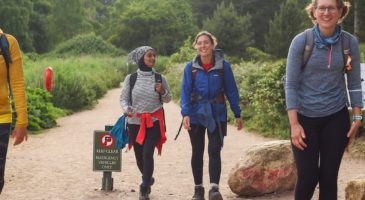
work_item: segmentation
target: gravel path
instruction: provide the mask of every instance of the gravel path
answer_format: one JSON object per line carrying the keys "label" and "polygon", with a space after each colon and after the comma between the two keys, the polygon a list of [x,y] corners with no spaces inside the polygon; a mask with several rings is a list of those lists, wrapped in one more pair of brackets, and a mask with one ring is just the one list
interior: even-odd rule
{"label": "gravel path", "polygon": [[[15,147],[11,145],[9,149],[6,171],[6,183],[0,198],[2,200],[114,200],[118,199],[129,200],[138,199],[138,187],[141,178],[136,166],[133,152],[122,152],[122,172],[113,172],[114,188],[112,192],[100,191],[101,185],[102,172],[93,172],[92,167],[93,143],[93,130],[103,130],[105,124],[113,124],[121,113],[119,105],[119,95],[120,89],[114,89],[109,91],[93,110],[83,111],[58,120],[59,126],[37,135],[31,135],[26,143]],[[166,114],[168,137],[161,156],[155,156],[155,169],[154,176],[156,180],[150,196],[152,200],[187,200],[191,198],[194,186],[190,166],[191,149],[187,132],[183,130],[177,141],[173,140],[181,120],[179,106],[173,103],[164,105]],[[238,160],[245,150],[254,144],[270,140],[252,133],[237,131],[235,127],[228,127],[228,135],[225,139],[225,146],[222,152],[222,174],[220,187],[224,198],[233,200],[249,198],[238,198],[230,190],[227,184],[228,173]],[[351,159],[346,155],[341,168],[339,180],[339,199],[344,199],[344,189],[348,181],[365,174],[365,161]],[[289,191],[281,194],[275,194],[249,199],[258,200],[289,200],[293,199],[293,192]],[[209,185],[207,165],[205,161],[204,178],[204,184],[207,189]],[[205,152],[205,159],[207,162],[207,152]]]}

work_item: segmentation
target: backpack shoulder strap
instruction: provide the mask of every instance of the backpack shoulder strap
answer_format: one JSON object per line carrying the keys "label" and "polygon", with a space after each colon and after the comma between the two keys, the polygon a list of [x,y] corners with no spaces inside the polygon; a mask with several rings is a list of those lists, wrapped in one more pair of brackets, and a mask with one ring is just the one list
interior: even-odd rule
{"label": "backpack shoulder strap", "polygon": [[155,82],[158,83],[162,83],[162,75],[159,73],[155,72],[154,75],[155,73]]}
{"label": "backpack shoulder strap", "polygon": [[310,28],[305,30],[305,46],[303,52],[303,59],[301,69],[304,69],[312,52],[313,48],[314,41],[313,34],[313,28]]}
{"label": "backpack shoulder strap", "polygon": [[193,83],[196,77],[197,71],[197,69],[195,67],[191,66],[192,78]]}
{"label": "backpack shoulder strap", "polygon": [[12,93],[10,83],[9,67],[12,62],[9,50],[9,43],[6,37],[6,34],[4,33],[0,35],[0,46],[1,54],[3,57],[6,65],[7,75],[7,80],[9,88],[9,95],[12,96]]}
{"label": "backpack shoulder strap", "polygon": [[133,72],[130,76],[130,81],[129,79],[130,85],[129,95],[130,99],[130,104],[132,104],[132,91],[134,87],[135,83],[137,79],[137,75],[138,75],[136,71],[134,74]]}
{"label": "backpack shoulder strap", "polygon": [[[162,75],[159,73],[155,72],[154,75],[155,73],[155,83],[162,83]],[[162,98],[160,92],[159,95],[160,103],[163,104]]]}
{"label": "backpack shoulder strap", "polygon": [[1,53],[4,58],[5,62],[7,66],[8,69],[9,67],[9,65],[12,61],[10,56],[9,47],[9,43],[6,37],[6,35],[4,32],[0,37],[0,45]]}
{"label": "backpack shoulder strap", "polygon": [[[350,66],[351,58],[351,52],[350,43],[351,37],[350,39],[350,34],[345,31],[342,31],[341,36],[341,41],[343,57],[344,62],[344,66],[345,68],[348,63]],[[350,61],[349,62],[349,63],[346,62]]]}
{"label": "backpack shoulder strap", "polygon": [[226,63],[225,59],[223,62],[223,65],[221,69],[219,69],[219,74],[221,78],[222,86],[221,91],[221,95],[223,95],[224,97],[225,92],[224,77],[224,70]]}

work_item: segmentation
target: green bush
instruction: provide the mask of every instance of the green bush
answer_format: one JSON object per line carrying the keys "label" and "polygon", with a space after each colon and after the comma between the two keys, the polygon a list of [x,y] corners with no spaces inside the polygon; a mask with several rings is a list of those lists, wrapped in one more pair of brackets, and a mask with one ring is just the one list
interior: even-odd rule
{"label": "green bush", "polygon": [[51,54],[59,56],[61,55],[66,56],[92,55],[105,54],[117,56],[126,53],[123,51],[118,49],[110,43],[104,40],[99,36],[97,36],[93,33],[88,34],[84,35],[79,35],[63,43],[56,48]]}
{"label": "green bush", "polygon": [[252,47],[248,47],[246,50],[248,60],[252,62],[263,62],[272,60],[272,56],[268,54],[257,48]]}
{"label": "green bush", "polygon": [[157,72],[164,74],[166,71],[167,70],[168,70],[170,66],[169,57],[163,56],[158,56],[157,61],[154,68]]}
{"label": "green bush", "polygon": [[57,58],[51,57],[44,57],[35,61],[29,59],[25,59],[25,74],[27,85],[32,88],[43,88],[44,76],[44,68],[50,65],[53,69],[53,86],[52,93],[53,97],[52,101],[55,106],[65,109],[76,111],[92,107],[97,101],[101,97],[106,93],[108,89],[119,86],[121,81],[123,81],[125,76],[128,72],[129,68],[124,57],[123,58],[101,57],[82,56],[82,57]]}
{"label": "green bush", "polygon": [[244,76],[239,86],[240,89],[241,103],[243,110],[243,116],[245,119],[247,129],[257,131],[264,135],[282,138],[288,138],[288,122],[285,107],[285,100],[283,84],[281,78],[285,72],[285,63],[284,60],[275,63],[252,63],[257,66],[250,66],[252,70],[247,70],[242,74],[238,74]]}
{"label": "green bush", "polygon": [[29,88],[29,86],[26,90],[27,96],[27,100],[28,122],[28,130],[33,131],[37,131],[53,127],[57,124],[56,119],[61,116],[66,116],[67,112],[63,110],[53,106],[52,101],[52,95],[44,90],[40,88]]}
{"label": "green bush", "polygon": [[180,92],[182,77],[183,72],[185,65],[185,63],[171,63],[168,69],[166,70],[165,75],[167,79],[170,89],[171,90],[173,99],[178,103],[180,102]]}
{"label": "green bush", "polygon": [[360,44],[360,48],[359,46],[360,50],[361,58],[361,63],[365,63],[365,43]]}
{"label": "green bush", "polygon": [[178,52],[170,56],[170,62],[173,63],[182,63],[187,62],[193,59],[193,58],[196,54],[196,50],[193,47],[193,42],[190,36],[189,38],[185,40],[183,45],[179,50]]}

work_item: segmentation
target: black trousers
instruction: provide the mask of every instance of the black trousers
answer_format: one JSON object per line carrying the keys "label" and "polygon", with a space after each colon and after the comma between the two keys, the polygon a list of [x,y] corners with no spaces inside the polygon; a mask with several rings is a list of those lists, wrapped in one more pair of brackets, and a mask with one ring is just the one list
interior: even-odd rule
{"label": "black trousers", "polygon": [[[194,181],[195,185],[202,184],[203,174],[203,159],[205,144],[205,137],[206,127],[196,124],[191,124],[191,129],[189,132],[190,139],[192,147],[192,151],[191,164]],[[208,144],[209,166],[209,171],[210,183],[214,183],[219,184],[221,172],[221,155],[220,155],[222,147],[222,140],[220,137],[218,126],[213,133],[208,133]],[[221,122],[222,135],[226,135],[227,123]]]}
{"label": "black trousers", "polygon": [[10,131],[10,124],[0,124],[0,194],[1,194],[4,184],[4,174],[5,170],[6,158],[8,146]]}
{"label": "black trousers", "polygon": [[302,151],[292,145],[293,151],[298,173],[298,177],[295,192],[295,200],[310,200],[312,197],[316,186],[319,182],[319,200],[337,200],[337,179],[340,166],[344,151],[348,142],[347,134],[350,128],[349,114],[347,108],[345,108],[340,111],[329,116],[313,118],[298,115],[299,122],[304,129],[306,136],[304,141],[308,146]]}
{"label": "black trousers", "polygon": [[141,145],[136,142],[136,138],[140,127],[140,125],[130,124],[128,124],[128,129],[130,136],[130,140],[133,141],[133,147],[138,168],[141,171],[143,183],[147,184],[150,183],[152,175],[153,175],[154,167],[154,158],[153,158],[155,147],[160,137],[160,130],[159,121],[155,121],[153,127],[151,128],[146,128],[146,134],[145,139],[143,145]]}

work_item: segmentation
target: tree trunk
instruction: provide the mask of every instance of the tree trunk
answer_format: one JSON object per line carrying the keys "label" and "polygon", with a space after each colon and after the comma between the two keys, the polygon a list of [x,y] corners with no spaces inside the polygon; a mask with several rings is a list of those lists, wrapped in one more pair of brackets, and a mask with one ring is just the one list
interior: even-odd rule
{"label": "tree trunk", "polygon": [[359,36],[359,2],[361,1],[357,0],[354,0],[354,35]]}

